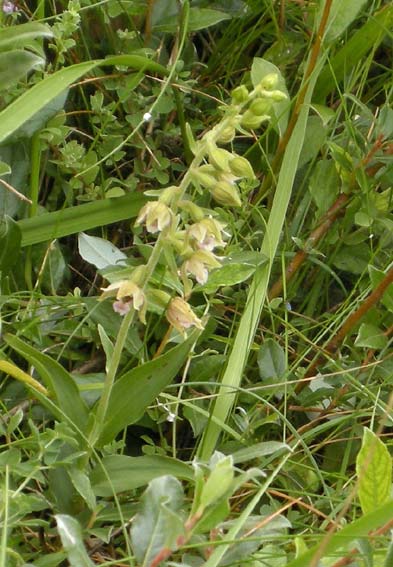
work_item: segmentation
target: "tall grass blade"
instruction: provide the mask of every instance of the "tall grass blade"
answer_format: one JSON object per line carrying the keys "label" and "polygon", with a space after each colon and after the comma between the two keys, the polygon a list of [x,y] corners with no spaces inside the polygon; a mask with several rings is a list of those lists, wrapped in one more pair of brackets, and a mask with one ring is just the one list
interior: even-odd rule
{"label": "tall grass blade", "polygon": [[66,236],[98,227],[118,222],[136,217],[140,209],[146,200],[144,196],[137,193],[133,193],[122,197],[102,200],[71,207],[65,209],[18,221],[17,224],[20,228],[22,237],[21,244],[22,247],[28,246]]}
{"label": "tall grass blade", "polygon": [[[218,421],[225,422],[232,408],[255,333],[266,296],[271,269],[274,260],[292,190],[293,182],[298,166],[299,159],[304,140],[311,97],[320,66],[315,71],[309,84],[304,104],[284,155],[278,181],[275,195],[265,234],[260,251],[262,255],[268,258],[268,262],[259,267],[256,272],[250,288],[245,310],[242,316],[224,374],[212,414]],[[203,437],[200,455],[203,460],[208,459],[214,450],[222,428],[211,419]]]}

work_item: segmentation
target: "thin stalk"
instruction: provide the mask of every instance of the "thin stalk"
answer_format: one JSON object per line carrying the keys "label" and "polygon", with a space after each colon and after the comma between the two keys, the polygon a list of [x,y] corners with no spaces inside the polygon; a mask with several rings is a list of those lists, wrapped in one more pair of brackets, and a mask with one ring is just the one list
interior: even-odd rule
{"label": "thin stalk", "polygon": [[8,527],[9,505],[9,466],[5,464],[4,489],[4,496],[3,500],[4,504],[3,520],[2,523],[3,525],[1,537],[0,554],[0,567],[6,567],[7,549],[7,535]]}
{"label": "thin stalk", "polygon": [[[39,137],[40,133],[38,130],[33,136],[31,142],[31,150],[30,154],[31,160],[30,187],[30,196],[31,204],[29,210],[29,218],[33,218],[37,215],[39,194],[40,178],[41,154],[41,146]],[[25,280],[27,287],[30,291],[33,289],[32,251],[30,247],[26,252],[25,267]]]}

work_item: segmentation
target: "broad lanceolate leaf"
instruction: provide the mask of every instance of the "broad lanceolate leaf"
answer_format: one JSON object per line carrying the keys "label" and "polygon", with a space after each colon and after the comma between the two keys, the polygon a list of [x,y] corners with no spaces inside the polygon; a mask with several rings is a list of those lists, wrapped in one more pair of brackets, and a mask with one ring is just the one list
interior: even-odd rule
{"label": "broad lanceolate leaf", "polygon": [[20,229],[16,222],[9,216],[6,215],[0,219],[0,271],[4,274],[14,265],[18,258],[18,254],[20,249],[21,237]]}
{"label": "broad lanceolate leaf", "polygon": [[61,411],[56,417],[62,419],[62,414],[82,432],[86,430],[88,415],[87,407],[81,397],[78,389],[71,375],[57,362],[48,356],[14,336],[6,335],[4,338],[6,342],[36,368],[52,396],[55,403]]}
{"label": "broad lanceolate leaf", "polygon": [[[325,35],[325,41],[332,41],[341,35],[355,19],[364,5],[368,0],[333,0],[330,11],[326,34]],[[321,3],[321,13],[325,4]]]}
{"label": "broad lanceolate leaf", "polygon": [[123,55],[110,57],[104,60],[90,61],[70,66],[62,69],[47,77],[36,84],[30,89],[24,93],[0,113],[0,144],[22,125],[31,118],[74,82],[93,69],[100,66],[125,65],[138,69],[145,69],[149,71],[157,72],[163,75],[169,74],[166,68],[145,57],[134,55]]}
{"label": "broad lanceolate leaf", "polygon": [[107,414],[108,418],[104,424],[102,433],[99,442],[101,446],[111,442],[120,431],[129,425],[139,420],[143,415],[146,409],[155,399],[166,386],[172,382],[186,359],[191,347],[197,336],[194,331],[188,339],[165,354],[136,368],[129,371],[116,381],[110,396]]}
{"label": "broad lanceolate leaf", "polygon": [[5,89],[11,86],[33,69],[44,64],[45,63],[44,59],[28,51],[20,50],[14,50],[0,54],[0,91]]}
{"label": "broad lanceolate leaf", "polygon": [[256,267],[255,265],[245,264],[231,263],[223,266],[219,269],[213,271],[209,276],[207,283],[202,286],[199,286],[195,289],[207,293],[215,292],[220,286],[231,286],[236,285],[245,281],[254,274]]}
{"label": "broad lanceolate leaf", "polygon": [[147,485],[150,481],[163,475],[169,475],[180,479],[191,480],[194,478],[194,472],[192,467],[183,462],[173,458],[157,455],[148,455],[137,457],[133,457],[125,455],[112,455],[104,458],[93,470],[90,477],[94,493],[98,496],[112,496],[114,491],[116,493],[128,491]]}
{"label": "broad lanceolate leaf", "polygon": [[392,459],[388,450],[382,441],[369,429],[365,427],[364,431],[361,449],[357,456],[356,463],[356,469],[359,482],[359,487],[358,494],[363,514],[367,514],[374,511],[380,506],[387,502],[390,498],[392,479]]}
{"label": "broad lanceolate leaf", "polygon": [[117,247],[107,240],[101,238],[88,235],[82,232],[78,237],[78,245],[79,253],[86,262],[93,264],[96,268],[101,269],[111,266],[118,265],[124,265],[124,261],[128,257],[123,253]]}
{"label": "broad lanceolate leaf", "polygon": [[49,27],[43,24],[34,22],[29,22],[21,25],[5,27],[0,30],[0,50],[11,49],[9,48],[16,47],[20,48],[24,45],[32,40],[44,37],[52,37],[53,34]]}
{"label": "broad lanceolate leaf", "polygon": [[[227,19],[231,19],[231,15],[226,12],[207,8],[190,8],[188,24],[188,31],[196,31],[207,28]],[[177,14],[161,20],[152,28],[156,31],[163,32],[175,32],[178,26],[178,16]]]}
{"label": "broad lanceolate leaf", "polygon": [[71,567],[94,567],[94,563],[90,560],[83,543],[82,532],[81,527],[76,519],[68,515],[62,514],[57,514],[55,517],[57,523],[57,527],[63,547],[67,555]]}
{"label": "broad lanceolate leaf", "polygon": [[142,509],[136,516],[132,523],[131,532],[132,547],[139,565],[143,566],[149,566],[158,553],[164,550],[172,550],[176,548],[177,538],[184,533],[183,520],[180,514],[183,507],[183,490],[181,484],[176,478],[169,476],[163,476],[151,481],[141,500],[142,504]]}

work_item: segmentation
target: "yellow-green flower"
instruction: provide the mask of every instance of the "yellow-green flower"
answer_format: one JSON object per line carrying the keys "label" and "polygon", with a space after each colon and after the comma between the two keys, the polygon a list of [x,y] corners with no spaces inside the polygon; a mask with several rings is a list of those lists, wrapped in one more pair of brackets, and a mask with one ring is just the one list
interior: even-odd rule
{"label": "yellow-green flower", "polygon": [[209,272],[212,268],[216,268],[221,267],[221,265],[212,252],[205,250],[198,250],[191,255],[183,264],[182,269],[185,274],[192,274],[196,280],[199,284],[204,285],[207,281]]}
{"label": "yellow-green flower", "polygon": [[217,247],[225,247],[226,245],[222,238],[222,233],[224,226],[223,224],[212,218],[205,218],[199,222],[191,225],[187,230],[187,234],[192,244],[196,248],[203,250],[212,251]]}
{"label": "yellow-green flower", "polygon": [[113,304],[113,310],[123,316],[129,312],[131,308],[135,309],[138,313],[139,318],[141,322],[145,323],[146,305],[145,296],[143,291],[133,280],[121,280],[111,284],[107,287],[102,289],[103,293],[101,297],[104,298],[112,296],[116,296],[116,300]]}
{"label": "yellow-green flower", "polygon": [[171,224],[173,214],[167,205],[160,201],[152,201],[145,204],[140,211],[135,224],[137,226],[142,224],[146,224],[146,230],[151,233],[156,233],[161,231]]}

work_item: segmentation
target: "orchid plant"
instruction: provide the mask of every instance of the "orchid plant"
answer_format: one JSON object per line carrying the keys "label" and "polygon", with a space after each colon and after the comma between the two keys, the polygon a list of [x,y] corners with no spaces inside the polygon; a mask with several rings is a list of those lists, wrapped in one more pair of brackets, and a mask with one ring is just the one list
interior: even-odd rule
{"label": "orchid plant", "polygon": [[[194,287],[194,282],[203,286],[207,282],[211,271],[220,269],[222,262],[216,251],[225,248],[228,235],[225,224],[219,219],[216,210],[200,207],[194,202],[191,191],[195,190],[200,194],[208,192],[212,200],[223,207],[241,207],[243,198],[238,183],[241,179],[251,181],[256,178],[252,166],[246,158],[220,146],[232,143],[237,131],[249,137],[250,131],[257,128],[270,119],[274,104],[283,101],[286,97],[285,93],[277,89],[278,74],[272,73],[266,75],[251,92],[243,85],[233,90],[230,104],[222,107],[222,120],[196,142],[188,128],[189,144],[194,156],[193,160],[179,185],[171,186],[159,191],[147,191],[146,196],[157,198],[146,203],[139,212],[135,226],[143,226],[149,235],[158,235],[147,263],[134,269],[126,279],[113,281],[103,291],[102,297],[115,296],[113,307],[121,316],[131,311],[137,311],[140,322],[145,323],[150,299],[158,300],[166,314],[166,318],[172,327],[183,335],[191,327],[203,328],[202,320],[194,313],[188,302]],[[153,289],[149,282],[163,253],[167,262],[167,267],[183,292],[173,298],[167,291]],[[151,120],[150,114],[145,120]]]}

